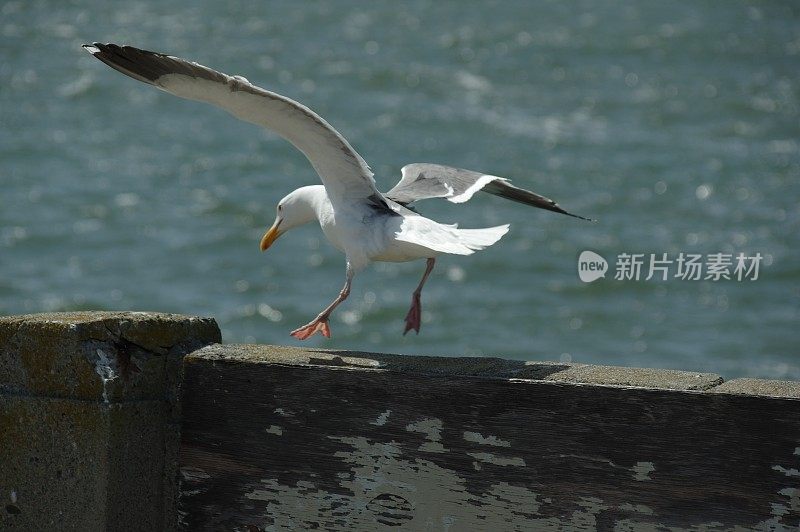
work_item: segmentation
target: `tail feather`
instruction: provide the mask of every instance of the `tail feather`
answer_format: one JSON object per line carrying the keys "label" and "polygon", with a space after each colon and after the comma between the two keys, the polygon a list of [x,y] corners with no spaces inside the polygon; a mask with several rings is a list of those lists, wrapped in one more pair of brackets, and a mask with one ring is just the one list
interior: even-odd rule
{"label": "tail feather", "polygon": [[509,229],[509,224],[502,225],[488,228],[474,229],[456,229],[460,243],[472,250],[481,250],[499,241],[501,237],[507,233]]}
{"label": "tail feather", "polygon": [[397,241],[408,242],[435,252],[462,255],[469,255],[495,243],[508,231],[509,225],[477,229],[460,229],[455,225],[444,225],[420,216],[408,216],[403,221],[400,230],[393,236]]}

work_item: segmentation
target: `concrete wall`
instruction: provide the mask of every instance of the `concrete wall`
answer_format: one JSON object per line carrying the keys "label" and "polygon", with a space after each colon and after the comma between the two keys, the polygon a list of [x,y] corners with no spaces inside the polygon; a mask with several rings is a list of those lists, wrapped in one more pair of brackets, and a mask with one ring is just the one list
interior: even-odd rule
{"label": "concrete wall", "polygon": [[0,530],[44,531],[49,530],[157,530],[174,528],[179,419],[178,387],[183,355],[220,339],[219,329],[212,319],[152,313],[130,313],[78,312],[0,318]]}
{"label": "concrete wall", "polygon": [[714,374],[481,358],[416,357],[268,346],[220,345],[219,329],[211,319],[149,313],[67,313],[0,318],[0,530],[169,530],[178,527],[187,530],[543,530],[791,530],[800,529],[800,383],[746,379],[727,381]]}

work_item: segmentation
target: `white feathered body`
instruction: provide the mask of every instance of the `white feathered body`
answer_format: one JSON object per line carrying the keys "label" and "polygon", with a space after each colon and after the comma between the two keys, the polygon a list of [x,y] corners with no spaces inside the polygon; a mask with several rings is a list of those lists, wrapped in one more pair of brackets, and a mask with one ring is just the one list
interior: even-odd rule
{"label": "white feathered body", "polygon": [[357,271],[372,261],[393,262],[403,262],[434,257],[442,253],[468,255],[495,243],[508,231],[508,225],[477,229],[460,229],[455,225],[441,224],[390,201],[386,201],[392,212],[375,208],[364,202],[353,203],[345,208],[335,210],[322,185],[303,188],[308,190],[308,194],[321,228],[326,237],[336,248],[345,253],[352,265]]}

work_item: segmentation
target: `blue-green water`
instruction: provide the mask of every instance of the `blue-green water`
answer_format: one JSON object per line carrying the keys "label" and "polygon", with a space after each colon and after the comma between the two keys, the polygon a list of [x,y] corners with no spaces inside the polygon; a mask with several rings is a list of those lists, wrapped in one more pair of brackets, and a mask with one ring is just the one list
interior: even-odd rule
{"label": "blue-green water", "polygon": [[[424,293],[422,334],[402,337],[403,318],[425,263],[379,264],[357,277],[351,297],[332,318],[333,339],[314,338],[308,346],[409,353],[482,355],[715,371],[729,377],[800,378],[800,254],[798,250],[800,168],[800,9],[787,2],[519,2],[468,4],[457,2],[289,2],[263,3],[197,1],[104,3],[86,2],[5,1],[0,6],[0,314],[81,309],[137,309],[215,316],[227,342],[297,343],[287,333],[312,317],[337,294],[344,277],[344,260],[312,225],[289,233],[264,255],[257,250],[260,236],[273,220],[275,203],[293,188],[318,181],[304,157],[279,138],[202,104],[180,100],[116,73],[82,51],[79,44],[95,40],[125,43],[182,56],[248,79],[308,104],[341,131],[372,166],[382,189],[391,188],[404,164],[417,161],[439,162],[501,175],[559,201],[566,209],[600,219],[597,225],[483,196],[463,206],[433,201],[419,207],[430,217],[472,228],[510,222],[513,230],[496,246],[469,257],[442,257]],[[757,281],[614,281],[612,275],[587,285],[577,277],[577,256],[590,248],[612,261],[621,253],[761,253],[764,258]]]}

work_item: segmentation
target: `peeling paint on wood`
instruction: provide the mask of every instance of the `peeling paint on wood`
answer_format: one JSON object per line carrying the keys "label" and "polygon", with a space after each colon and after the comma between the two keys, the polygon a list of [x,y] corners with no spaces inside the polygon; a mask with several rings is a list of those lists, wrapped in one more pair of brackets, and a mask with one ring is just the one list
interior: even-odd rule
{"label": "peeling paint on wood", "polygon": [[407,425],[406,430],[410,432],[418,432],[426,435],[426,441],[419,446],[419,450],[426,452],[443,453],[447,451],[441,444],[441,433],[443,425],[441,419],[432,419],[428,418]]}
{"label": "peeling paint on wood", "polygon": [[493,446],[506,447],[510,447],[510,442],[498,439],[496,436],[490,435],[485,437],[479,433],[470,431],[465,431],[463,434],[463,438],[467,441],[474,442],[480,444]]}
{"label": "peeling paint on wood", "polygon": [[523,467],[526,465],[524,459],[517,457],[510,457],[498,456],[492,453],[480,452],[475,453],[473,452],[468,452],[466,454],[481,462],[502,466],[512,466]]}
{"label": "peeling paint on wood", "polygon": [[656,470],[652,462],[637,462],[631,469],[634,474],[634,479],[638,481],[643,481],[652,480],[650,476],[651,471],[652,472]]}
{"label": "peeling paint on wood", "polygon": [[391,411],[392,410],[388,409],[387,410],[379,415],[375,421],[369,423],[377,426],[381,426],[385,425],[388,420],[390,413],[391,415]]}
{"label": "peeling paint on wood", "polygon": [[265,432],[279,436],[283,434],[283,430],[282,427],[275,425],[270,425],[269,427],[265,429]]}
{"label": "peeling paint on wood", "polygon": [[[270,530],[298,529],[373,530],[794,530],[800,525],[800,493],[796,472],[800,467],[800,400],[677,390],[603,386],[531,380],[510,383],[510,378],[473,377],[455,374],[430,374],[382,369],[363,362],[349,367],[326,364],[298,363],[245,362],[239,345],[236,360],[226,362],[223,347],[216,346],[213,359],[191,356],[184,381],[181,512],[185,529]],[[264,427],[281,427],[280,438]]]}

